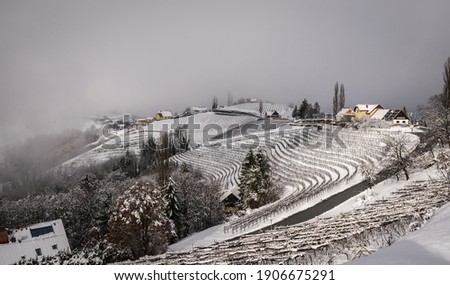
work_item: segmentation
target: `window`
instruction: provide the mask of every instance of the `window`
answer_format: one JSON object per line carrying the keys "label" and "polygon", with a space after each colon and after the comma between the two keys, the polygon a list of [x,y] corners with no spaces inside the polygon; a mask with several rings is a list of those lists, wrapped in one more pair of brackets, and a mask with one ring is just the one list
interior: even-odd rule
{"label": "window", "polygon": [[36,237],[50,233],[54,233],[53,227],[51,225],[49,226],[33,229],[30,229],[32,238],[33,237]]}
{"label": "window", "polygon": [[52,245],[52,249],[54,250],[58,250],[58,248],[57,244],[53,244],[55,245]]}
{"label": "window", "polygon": [[403,124],[407,123],[405,122],[407,121],[402,121]]}
{"label": "window", "polygon": [[42,252],[41,248],[36,248],[38,249],[35,249],[37,256],[42,256]]}

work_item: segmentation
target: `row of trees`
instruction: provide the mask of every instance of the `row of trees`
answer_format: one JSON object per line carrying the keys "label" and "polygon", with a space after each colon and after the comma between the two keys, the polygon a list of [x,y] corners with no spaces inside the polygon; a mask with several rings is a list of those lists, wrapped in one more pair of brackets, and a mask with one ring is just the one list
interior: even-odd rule
{"label": "row of trees", "polygon": [[339,82],[336,82],[335,85],[333,100],[333,116],[337,116],[336,115],[341,109],[345,107],[345,89],[343,84],[341,84],[339,88]]}
{"label": "row of trees", "polygon": [[300,105],[300,106],[295,105],[292,113],[292,117],[298,119],[313,118],[321,115],[321,110],[320,106],[318,102],[316,102],[313,104],[309,103],[307,99],[304,99]]}
{"label": "row of trees", "polygon": [[[0,225],[11,228],[17,228],[44,221],[62,218],[71,246],[75,253],[75,259],[83,255],[95,256],[96,261],[89,262],[104,263],[126,258],[137,258],[143,255],[165,252],[169,243],[193,233],[215,225],[223,220],[224,214],[220,199],[219,185],[205,180],[201,174],[184,165],[179,167],[168,162],[173,152],[173,136],[162,135],[157,145],[152,137],[146,143],[139,158],[131,151],[127,151],[123,157],[105,163],[103,167],[87,168],[82,177],[74,186],[66,185],[56,190],[48,187],[19,200],[0,199]],[[71,175],[81,174],[80,169]]]}

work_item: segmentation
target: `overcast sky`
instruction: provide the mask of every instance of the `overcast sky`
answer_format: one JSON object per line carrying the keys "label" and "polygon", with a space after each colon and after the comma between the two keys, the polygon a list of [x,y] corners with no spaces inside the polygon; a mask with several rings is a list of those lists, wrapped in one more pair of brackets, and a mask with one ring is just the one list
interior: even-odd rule
{"label": "overcast sky", "polygon": [[345,84],[348,105],[359,103],[379,103],[388,108],[407,106],[410,110],[425,102],[428,97],[441,91],[443,64],[450,55],[450,1],[340,0],[321,1],[249,0],[161,0],[129,1],[0,0],[0,140],[13,136],[25,137],[36,132],[57,130],[64,126],[78,126],[83,117],[93,114],[114,111],[152,115],[160,109],[183,110],[186,106],[211,104],[213,96],[219,96],[219,104],[225,104],[228,92],[236,99],[240,97],[256,97],[283,103],[299,103],[304,98],[321,103],[323,111],[330,111],[335,81]]}

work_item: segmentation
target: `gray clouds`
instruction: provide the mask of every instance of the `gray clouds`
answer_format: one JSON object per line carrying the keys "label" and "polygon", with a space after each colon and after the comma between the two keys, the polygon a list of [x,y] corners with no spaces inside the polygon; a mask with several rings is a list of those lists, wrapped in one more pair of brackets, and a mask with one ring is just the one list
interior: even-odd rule
{"label": "gray clouds", "polygon": [[78,126],[84,116],[114,110],[149,115],[160,109],[182,110],[185,106],[210,104],[213,96],[218,96],[222,104],[226,102],[226,95],[229,91],[235,99],[242,97],[259,97],[279,102],[299,102],[305,97],[320,103],[324,110],[330,110],[335,80],[345,84],[348,105],[362,102],[377,103],[391,107],[414,107],[441,90],[443,65],[450,52],[450,39],[448,35],[450,2],[445,0],[439,1],[333,1],[241,0],[215,1],[205,0],[117,1],[113,0],[75,1],[46,0],[34,1],[0,0],[0,131],[18,136],[18,130],[27,132],[57,130],[64,126]]}

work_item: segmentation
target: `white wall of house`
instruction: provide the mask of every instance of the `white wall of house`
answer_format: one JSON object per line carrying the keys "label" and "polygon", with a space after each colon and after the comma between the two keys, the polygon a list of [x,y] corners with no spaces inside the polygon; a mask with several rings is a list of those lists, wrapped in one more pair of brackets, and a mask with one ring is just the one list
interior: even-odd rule
{"label": "white wall of house", "polygon": [[393,120],[393,123],[396,124],[405,125],[409,125],[410,123],[409,119],[397,119]]}
{"label": "white wall of house", "polygon": [[[40,258],[44,256],[53,256],[62,251],[66,251],[70,252],[70,248],[63,224],[61,220],[56,220],[54,221],[46,222],[30,226],[24,229],[14,230],[11,236],[15,238],[15,242],[10,242],[7,244],[0,244],[0,264],[13,264],[19,261],[23,258],[27,259],[34,258]],[[53,227],[53,232],[42,235],[32,238],[31,229],[36,229],[51,226]]]}

